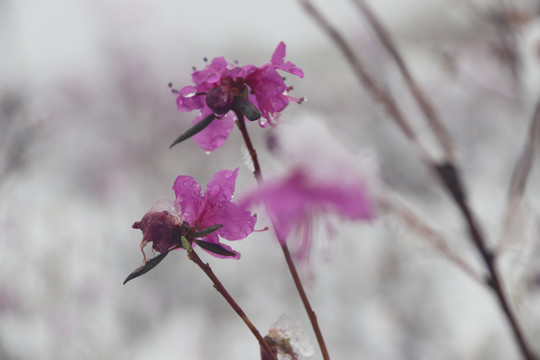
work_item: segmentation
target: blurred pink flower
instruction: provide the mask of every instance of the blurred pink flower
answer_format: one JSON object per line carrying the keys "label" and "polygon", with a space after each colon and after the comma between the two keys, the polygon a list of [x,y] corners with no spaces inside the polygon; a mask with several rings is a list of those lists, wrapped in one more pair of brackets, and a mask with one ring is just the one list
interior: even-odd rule
{"label": "blurred pink flower", "polygon": [[274,126],[279,118],[280,114],[291,100],[298,103],[303,100],[286,95],[289,89],[277,70],[281,70],[303,78],[303,71],[292,63],[284,61],[286,47],[285,43],[280,42],[273,55],[270,62],[258,67],[251,65],[239,67],[229,63],[222,57],[216,57],[203,70],[195,71],[192,75],[193,85],[186,86],[178,91],[177,103],[179,111],[190,111],[197,110],[201,112],[194,118],[193,125],[213,114],[218,118],[213,121],[203,130],[193,137],[195,141],[204,150],[213,151],[224,143],[232,130],[236,114],[233,110],[241,112],[251,120],[259,120],[260,127]]}
{"label": "blurred pink flower", "polygon": [[[293,230],[306,231],[315,216],[320,219],[331,213],[336,214],[343,218],[351,220],[371,220],[374,216],[374,210],[367,190],[361,183],[353,185],[346,185],[339,182],[316,182],[301,168],[297,168],[288,175],[265,183],[247,195],[242,199],[241,206],[247,207],[255,203],[264,203],[266,210],[272,220],[279,242],[285,242]],[[296,257],[305,258],[310,248],[309,239],[303,239],[303,243],[298,247]]]}
{"label": "blurred pink flower", "polygon": [[[273,224],[278,240],[282,243],[292,241],[296,258],[307,259],[312,244],[311,231],[312,224],[330,225],[329,220],[336,217],[347,220],[372,220],[375,215],[375,206],[371,191],[376,187],[372,170],[362,167],[362,159],[346,149],[340,141],[333,137],[325,124],[312,117],[303,122],[300,118],[293,124],[282,124],[277,129],[277,137],[273,138],[273,150],[288,163],[285,174],[266,181],[262,185],[245,195],[239,202],[240,206],[246,208],[258,203],[263,204]],[[298,236],[292,240],[292,233]]]}
{"label": "blurred pink flower", "polygon": [[[143,233],[141,248],[152,241],[152,248],[161,253],[180,245],[180,236],[192,233],[220,224],[224,226],[209,234],[204,236],[204,241],[218,246],[222,249],[235,254],[234,258],[239,259],[240,254],[227,245],[220,243],[219,237],[229,240],[238,240],[246,238],[253,230],[257,219],[248,211],[241,208],[231,201],[234,192],[238,169],[233,170],[222,170],[216,173],[207,186],[205,193],[201,196],[201,187],[193,177],[181,175],[177,177],[173,186],[176,196],[176,201],[161,200],[145,215],[141,221],[134,223],[133,228],[141,229]],[[231,257],[208,251],[211,255],[222,258]]]}

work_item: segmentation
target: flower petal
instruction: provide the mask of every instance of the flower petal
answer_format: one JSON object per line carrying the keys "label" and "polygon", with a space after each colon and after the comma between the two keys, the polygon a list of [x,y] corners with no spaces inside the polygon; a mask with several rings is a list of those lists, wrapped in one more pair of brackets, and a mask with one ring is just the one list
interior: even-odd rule
{"label": "flower petal", "polygon": [[374,214],[368,192],[361,184],[346,186],[338,182],[334,183],[311,183],[307,175],[303,173],[301,169],[296,169],[288,177],[264,184],[240,201],[240,206],[244,208],[258,202],[263,202],[269,215],[272,219],[279,241],[284,242],[292,230],[301,228],[314,213],[334,212],[351,220],[362,219],[368,220],[373,218]]}
{"label": "flower petal", "polygon": [[248,85],[257,96],[264,97],[271,97],[283,93],[288,89],[282,78],[273,67],[267,64],[262,66],[259,70],[249,75],[246,79]]}
{"label": "flower petal", "polygon": [[201,195],[201,186],[197,183],[193,177],[189,176],[179,175],[175,181],[173,187],[176,197],[176,202],[180,205],[184,220],[185,221],[192,225],[201,211],[203,199]]}
{"label": "flower petal", "polygon": [[205,105],[205,96],[197,95],[197,89],[192,86],[186,86],[179,91],[179,95],[176,100],[177,104],[178,111],[191,111],[203,108]]}
{"label": "flower petal", "polygon": [[[217,118],[208,126],[204,130],[193,136],[194,141],[203,149],[207,151],[213,151],[221,146],[227,139],[234,126],[234,115],[230,112],[221,118]],[[197,123],[213,112],[208,107],[208,110],[203,111],[194,119],[193,124]]]}
{"label": "flower petal", "polygon": [[284,42],[280,42],[277,47],[272,57],[271,62],[274,66],[276,68],[298,76],[303,79],[304,74],[301,69],[291,62],[284,63],[284,59],[286,54],[286,46]]}
{"label": "flower petal", "polygon": [[235,184],[239,169],[232,170],[222,170],[216,173],[208,184],[207,189],[204,195],[204,206],[195,220],[195,225],[199,228],[206,228],[218,224],[224,225],[214,233],[206,237],[205,240],[214,243],[218,243],[218,235],[229,240],[238,240],[243,239],[249,235],[253,231],[256,221],[256,217],[252,216],[250,212],[244,209],[239,208],[236,204],[232,203],[231,199],[235,189]]}
{"label": "flower petal", "polygon": [[239,167],[234,170],[227,170],[225,169],[217,172],[210,181],[207,186],[207,189],[204,196],[207,202],[213,204],[220,202],[229,202],[232,198],[235,188],[235,183],[238,175]]}
{"label": "flower petal", "polygon": [[256,221],[256,217],[251,215],[249,211],[241,208],[237,205],[233,203],[220,203],[220,204],[207,213],[207,217],[217,224],[223,224],[223,227],[217,230],[216,233],[223,238],[230,240],[240,240],[245,238],[253,232]]}
{"label": "flower petal", "polygon": [[307,209],[306,205],[309,201],[309,195],[303,188],[300,183],[301,179],[297,176],[291,176],[284,179],[265,183],[241,200],[240,207],[245,208],[255,203],[264,202],[268,215],[270,216],[274,225],[277,236],[280,242],[285,242],[289,234],[295,226],[300,225],[301,221],[305,216]]}
{"label": "flower petal", "polygon": [[224,57],[217,57],[212,60],[213,61],[202,70],[196,71],[192,74],[192,80],[196,85],[200,85],[204,83],[208,83],[212,84],[217,82],[221,79],[221,75],[227,68],[228,64]]}
{"label": "flower petal", "polygon": [[374,217],[373,207],[367,191],[361,184],[353,186],[343,186],[339,187],[334,184],[323,184],[325,185],[320,185],[313,189],[317,195],[316,201],[325,207],[351,220],[357,220],[361,219],[368,220]]}

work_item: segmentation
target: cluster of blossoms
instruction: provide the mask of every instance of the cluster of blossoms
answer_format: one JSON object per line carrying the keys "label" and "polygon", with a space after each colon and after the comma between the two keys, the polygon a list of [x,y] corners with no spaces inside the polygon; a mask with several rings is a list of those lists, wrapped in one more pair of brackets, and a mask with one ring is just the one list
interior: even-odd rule
{"label": "cluster of blossoms", "polygon": [[[310,230],[315,218],[323,222],[333,214],[352,220],[370,220],[374,215],[372,200],[368,194],[363,172],[356,171],[358,160],[344,149],[341,143],[328,136],[331,132],[319,121],[310,118],[308,123],[299,121],[295,126],[282,126],[277,129],[278,152],[289,164],[286,175],[265,182],[242,199],[239,206],[231,202],[238,170],[222,170],[215,174],[203,196],[200,185],[190,176],[178,176],[173,187],[177,199],[173,201],[161,200],[133,227],[143,231],[142,249],[150,242],[154,251],[163,254],[175,248],[186,247],[182,242],[182,238],[188,239],[190,244],[194,242],[213,255],[220,257],[239,258],[240,254],[219,241],[219,237],[229,240],[238,240],[246,237],[253,231],[256,219],[247,209],[257,203],[263,203],[271,220],[279,241],[283,244],[290,240],[292,232],[298,234],[294,253],[298,259],[305,259],[309,256],[312,241]],[[261,126],[275,125],[281,111],[292,101],[301,101],[287,95],[288,89],[277,69],[302,77],[303,71],[291,62],[285,62],[285,45],[282,41],[277,47],[270,62],[258,67],[251,65],[240,67],[230,64],[222,57],[214,58],[207,67],[192,74],[194,85],[186,86],[177,92],[178,109],[182,111],[200,110],[200,114],[194,119],[194,123],[207,122],[206,126],[199,129],[194,139],[204,149],[211,152],[226,140],[233,125],[234,117],[245,116],[252,120],[262,117],[259,122]]]}
{"label": "cluster of blossoms", "polygon": [[290,89],[285,83],[282,77],[276,70],[281,70],[303,78],[303,71],[291,62],[285,62],[286,46],[282,41],[277,47],[270,62],[259,67],[248,65],[240,67],[227,62],[224,57],[216,57],[204,69],[196,71],[192,74],[193,85],[185,86],[178,91],[177,103],[179,111],[188,111],[199,110],[200,112],[194,119],[193,124],[205,121],[208,125],[194,137],[194,141],[202,148],[207,151],[212,151],[221,146],[226,140],[233,127],[237,114],[245,115],[250,121],[259,120],[260,127],[274,126],[279,118],[280,114],[291,101],[299,103],[303,100],[292,97],[287,94]]}
{"label": "cluster of blossoms", "polygon": [[[312,121],[277,130],[277,151],[289,164],[286,175],[269,180],[250,192],[237,204],[232,202],[238,170],[221,170],[214,175],[203,195],[201,187],[192,176],[179,175],[173,184],[176,200],[160,200],[132,227],[142,231],[143,237],[140,247],[145,260],[143,265],[130,274],[124,283],[151,270],[172,250],[182,248],[191,253],[190,258],[196,262],[192,247],[197,245],[215,257],[240,259],[240,254],[229,246],[220,242],[220,238],[231,240],[244,239],[255,230],[256,217],[247,209],[258,203],[264,204],[281,245],[290,241],[294,232],[298,233],[295,251],[296,258],[305,259],[309,256],[312,241],[309,230],[315,219],[324,221],[333,214],[352,220],[369,220],[374,216],[373,205],[361,172],[356,171],[356,162],[339,143],[327,135],[331,132],[319,122]],[[194,120],[194,126],[179,137],[172,145],[193,136],[196,143],[207,151],[213,151],[225,142],[236,120],[243,122],[245,117],[252,121],[259,120],[260,127],[275,126],[282,110],[292,101],[299,103],[303,100],[288,96],[289,89],[277,69],[302,77],[304,72],[291,62],[285,62],[285,44],[281,41],[269,62],[259,67],[252,65],[239,67],[229,63],[222,57],[215,58],[203,69],[192,73],[193,84],[176,91],[179,111],[200,111]],[[261,343],[263,360],[277,359],[302,360],[313,354],[312,345],[299,323],[283,315]],[[161,253],[147,262],[144,248],[151,243],[153,250]],[[208,275],[209,267],[205,268],[198,259],[198,263]],[[217,288],[223,295],[225,289]]]}

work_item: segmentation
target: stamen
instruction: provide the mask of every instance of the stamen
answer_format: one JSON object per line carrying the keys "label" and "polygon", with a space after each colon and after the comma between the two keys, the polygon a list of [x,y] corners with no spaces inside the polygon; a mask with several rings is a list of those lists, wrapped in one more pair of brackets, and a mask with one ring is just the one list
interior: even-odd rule
{"label": "stamen", "polygon": [[173,94],[179,94],[179,91],[177,89],[173,88],[173,85],[171,81],[170,83],[169,81],[168,86]]}

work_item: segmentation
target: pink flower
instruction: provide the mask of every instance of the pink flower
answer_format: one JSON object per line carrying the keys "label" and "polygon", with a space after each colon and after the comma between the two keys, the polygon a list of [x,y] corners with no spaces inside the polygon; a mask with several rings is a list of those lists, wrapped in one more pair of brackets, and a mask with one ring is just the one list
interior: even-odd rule
{"label": "pink flower", "polygon": [[[312,244],[311,233],[311,225],[321,223],[334,216],[347,220],[372,220],[375,215],[374,203],[368,185],[370,179],[364,170],[358,168],[359,159],[348,152],[339,141],[330,136],[330,131],[322,124],[313,119],[303,122],[299,119],[295,125],[282,125],[278,128],[277,151],[289,164],[286,174],[267,181],[249,193],[240,202],[240,206],[247,207],[262,202],[272,222],[278,239],[282,243],[293,241],[296,258],[307,259]],[[292,233],[299,235],[294,240]]]}
{"label": "pink flower", "polygon": [[[338,182],[319,182],[311,178],[309,174],[302,168],[297,168],[288,175],[265,183],[246,196],[242,201],[241,205],[247,207],[254,203],[264,203],[267,212],[271,219],[279,241],[286,242],[292,232],[297,231],[304,234],[309,231],[309,227],[315,216],[319,219],[323,219],[331,214],[336,214],[343,218],[351,220],[371,220],[374,216],[374,211],[367,190],[361,183],[353,185],[345,185]],[[297,244],[296,255],[300,258],[305,258],[309,252],[310,246],[310,239],[304,238]]]}
{"label": "pink flower", "polygon": [[253,121],[259,119],[260,127],[274,126],[279,118],[280,114],[291,100],[298,103],[303,100],[286,95],[289,89],[277,70],[281,70],[303,78],[302,70],[290,62],[284,62],[286,45],[281,41],[275,51],[270,62],[259,67],[252,65],[239,67],[229,63],[222,57],[216,57],[202,70],[196,71],[191,75],[194,85],[186,86],[178,91],[177,103],[179,111],[190,111],[197,110],[201,112],[194,118],[193,125],[211,116],[217,117],[207,127],[194,136],[195,142],[204,150],[213,151],[224,143],[232,130],[237,111]]}
{"label": "pink flower", "polygon": [[213,251],[207,251],[214,256],[222,258],[229,257],[240,258],[240,254],[227,245],[220,243],[219,237],[229,240],[238,240],[246,238],[253,231],[256,219],[250,212],[239,207],[231,201],[234,192],[238,169],[234,170],[222,170],[216,173],[207,186],[205,193],[201,196],[201,186],[190,176],[179,175],[173,186],[176,196],[175,201],[165,200],[160,201],[138,222],[134,223],[133,228],[141,229],[143,233],[142,248],[151,242],[153,249],[161,253],[181,246],[181,236],[188,236],[218,224],[223,226],[212,233],[204,235],[204,243],[210,243],[230,254],[222,255]]}

